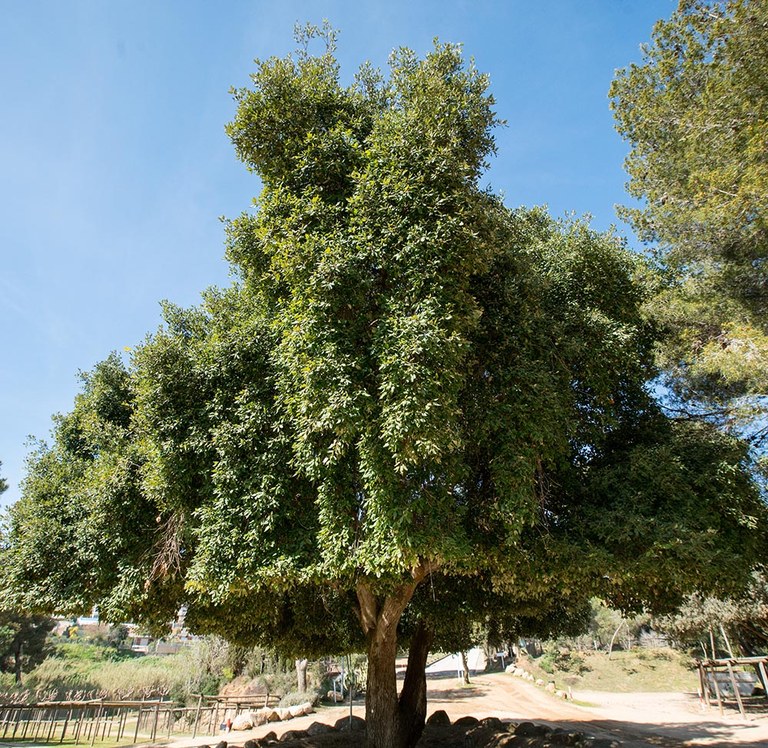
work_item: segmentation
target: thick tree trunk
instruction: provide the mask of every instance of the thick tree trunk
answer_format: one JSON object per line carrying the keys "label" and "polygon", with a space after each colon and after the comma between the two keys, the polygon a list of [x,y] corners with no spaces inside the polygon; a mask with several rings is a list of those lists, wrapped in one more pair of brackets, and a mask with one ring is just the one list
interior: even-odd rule
{"label": "thick tree trunk", "polygon": [[297,683],[298,691],[302,693],[307,692],[307,675],[308,659],[296,659],[295,663],[297,675]]}
{"label": "thick tree trunk", "polygon": [[416,745],[424,729],[427,708],[426,679],[425,671],[427,658],[433,637],[433,633],[421,621],[411,641],[405,679],[399,700],[399,716],[401,739],[400,745],[410,748]]}
{"label": "thick tree trunk", "polygon": [[[397,650],[397,627],[401,616],[416,588],[429,570],[425,565],[413,571],[413,579],[392,590],[386,598],[377,598],[367,584],[362,581],[357,588],[360,621],[368,643],[368,672],[366,696],[366,748],[408,748],[415,744],[422,731],[426,710],[426,684],[420,685],[418,677],[419,667],[423,678],[430,637],[425,638],[426,632],[417,633],[414,638],[416,653],[413,644],[411,649],[414,659],[414,667],[411,671],[411,657],[409,656],[408,694],[402,702],[398,698],[395,665]],[[417,729],[416,740],[411,740],[411,735]],[[420,729],[418,713],[423,712]]]}

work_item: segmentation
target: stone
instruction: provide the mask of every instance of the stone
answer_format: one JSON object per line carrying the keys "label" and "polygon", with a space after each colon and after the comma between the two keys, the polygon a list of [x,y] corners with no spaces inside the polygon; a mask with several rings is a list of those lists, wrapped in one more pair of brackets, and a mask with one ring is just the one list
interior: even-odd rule
{"label": "stone", "polygon": [[228,743],[226,742],[228,741],[219,741],[221,742],[217,743],[216,748],[227,748]]}
{"label": "stone", "polygon": [[441,726],[447,726],[451,724],[450,719],[446,712],[443,710],[438,710],[433,712],[426,721],[426,724],[430,725]]}
{"label": "stone", "polygon": [[546,684],[545,689],[547,691],[553,694],[556,690],[555,684],[552,680]]}
{"label": "stone", "polygon": [[271,742],[277,742],[278,738],[277,734],[273,731],[269,732],[260,739],[260,743],[267,744]]}
{"label": "stone", "polygon": [[282,720],[278,711],[274,709],[266,709],[266,722],[274,722]]}
{"label": "stone", "polygon": [[454,723],[455,726],[468,727],[472,727],[478,724],[479,720],[472,716],[465,716],[456,720]]}
{"label": "stone", "polygon": [[308,733],[304,730],[288,730],[280,737],[279,742],[286,742],[290,740],[297,740],[308,737]]}
{"label": "stone", "polygon": [[334,727],[324,723],[315,721],[306,730],[308,736],[313,737],[317,735],[327,734],[327,733],[335,731]]}
{"label": "stone", "polygon": [[327,691],[327,699],[335,703],[341,702],[344,700],[343,696],[339,693],[335,691]]}
{"label": "stone", "polygon": [[574,731],[569,731],[561,728],[557,728],[551,733],[550,738],[551,742],[556,745],[573,746],[578,746],[582,745],[585,737],[583,733]]}
{"label": "stone", "polygon": [[249,714],[244,713],[236,716],[232,721],[231,730],[238,731],[250,730],[253,726],[253,722]]}
{"label": "stone", "polygon": [[302,704],[300,705],[293,705],[288,708],[291,715],[295,718],[299,717],[304,716],[305,712],[306,705]]}
{"label": "stone", "polygon": [[517,668],[517,667],[513,662],[505,667],[505,672],[508,673],[514,673],[514,672]]}
{"label": "stone", "polygon": [[245,741],[243,748],[259,748],[259,744],[257,740],[251,740],[253,739]]}
{"label": "stone", "polygon": [[482,727],[489,728],[496,730],[502,730],[506,729],[506,725],[497,717],[487,717],[480,720],[478,724]]}
{"label": "stone", "polygon": [[536,685],[541,687],[545,686],[545,681],[539,678],[540,679],[536,679],[535,682]]}
{"label": "stone", "polygon": [[277,712],[281,721],[286,721],[294,718],[291,712],[290,708],[277,708]]}
{"label": "stone", "polygon": [[535,724],[531,722],[522,722],[515,728],[514,733],[516,736],[523,737],[532,737],[536,738],[541,737],[546,737],[550,735],[552,731],[548,726]]}
{"label": "stone", "polygon": [[351,731],[356,732],[365,730],[365,721],[363,718],[356,716],[352,716],[350,725],[350,716],[346,716],[336,721],[334,726],[336,730],[343,731]]}

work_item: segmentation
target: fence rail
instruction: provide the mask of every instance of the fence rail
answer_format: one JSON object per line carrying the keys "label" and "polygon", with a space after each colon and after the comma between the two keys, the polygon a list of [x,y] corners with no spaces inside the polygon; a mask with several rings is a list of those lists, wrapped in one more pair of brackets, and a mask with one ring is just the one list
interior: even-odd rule
{"label": "fence rail", "polygon": [[140,738],[155,741],[161,734],[170,737],[172,733],[189,734],[216,734],[220,727],[219,719],[232,719],[243,711],[273,705],[280,700],[278,696],[268,693],[255,696],[243,697],[210,696],[198,695],[197,705],[189,707],[158,699],[137,701],[96,699],[76,701],[50,701],[21,704],[0,704],[0,740],[29,740],[33,742],[69,742],[94,745],[98,741],[119,741],[131,735],[135,744]]}

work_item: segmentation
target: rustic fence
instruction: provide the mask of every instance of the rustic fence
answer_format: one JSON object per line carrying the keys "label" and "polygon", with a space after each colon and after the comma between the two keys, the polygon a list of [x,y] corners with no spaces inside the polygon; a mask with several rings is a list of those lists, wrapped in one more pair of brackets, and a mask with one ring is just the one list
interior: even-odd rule
{"label": "rustic fence", "polygon": [[169,737],[173,734],[216,734],[220,728],[220,720],[232,719],[245,710],[269,706],[280,700],[276,695],[264,694],[250,697],[198,696],[197,706],[189,707],[158,699],[137,701],[101,699],[0,704],[0,740],[29,740],[33,742],[69,742],[94,745],[98,741],[117,742],[130,739],[134,743],[147,739],[152,743],[161,736]]}

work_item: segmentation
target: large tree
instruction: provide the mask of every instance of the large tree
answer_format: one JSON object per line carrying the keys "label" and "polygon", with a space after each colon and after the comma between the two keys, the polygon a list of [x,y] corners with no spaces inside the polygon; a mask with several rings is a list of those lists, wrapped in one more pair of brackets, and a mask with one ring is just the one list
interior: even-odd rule
{"label": "large tree", "polygon": [[768,277],[765,264],[768,247],[768,65],[768,5],[762,0],[682,0],[670,19],[657,22],[651,43],[643,48],[643,62],[619,71],[610,91],[618,129],[632,147],[626,161],[630,194],[643,202],[625,212],[641,238],[657,245],[657,257],[667,277],[650,307],[664,332],[658,358],[674,392],[697,412],[710,412],[725,425],[741,426],[751,419],[753,436],[760,440],[768,434],[764,419],[768,389]]}
{"label": "large tree", "polygon": [[[482,620],[495,631],[573,626],[593,593],[628,609],[646,604],[670,610],[691,590],[722,592],[742,584],[765,549],[765,508],[744,468],[744,446],[706,426],[671,423],[648,395],[653,337],[641,314],[644,265],[614,237],[596,234],[582,223],[558,224],[540,211],[510,210],[478,183],[494,146],[495,115],[486,77],[464,63],[459,48],[440,44],[421,61],[408,49],[394,53],[388,79],[364,67],[351,86],[341,85],[330,34],[326,52],[259,61],[251,88],[236,91],[237,115],[229,130],[239,156],[264,185],[255,210],[228,224],[228,254],[240,278],[231,289],[209,291],[198,309],[165,308],[166,324],[136,349],[129,369],[112,356],[88,375],[73,412],[58,419],[52,445],[39,448],[13,516],[3,566],[5,592],[21,603],[68,610],[98,604],[104,616],[163,623],[184,603],[187,626],[245,643],[264,642],[294,656],[363,649],[368,653],[367,740],[382,748],[415,744],[426,712],[425,662],[432,642],[458,644],[471,637],[471,622]],[[407,674],[399,697],[393,661],[399,645],[410,647]],[[52,564],[52,544],[63,545],[67,563]]]}

